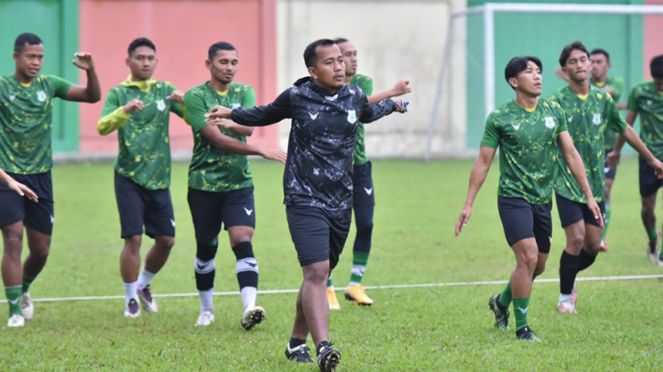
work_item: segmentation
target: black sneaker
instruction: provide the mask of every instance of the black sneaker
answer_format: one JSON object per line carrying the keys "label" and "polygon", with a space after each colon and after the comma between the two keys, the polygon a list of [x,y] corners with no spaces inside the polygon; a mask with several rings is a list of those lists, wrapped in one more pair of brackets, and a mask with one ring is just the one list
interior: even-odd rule
{"label": "black sneaker", "polygon": [[334,372],[336,367],[340,362],[341,358],[341,354],[339,350],[335,349],[331,343],[323,342],[319,347],[317,351],[318,356],[317,363],[319,367],[321,372]]}
{"label": "black sneaker", "polygon": [[302,344],[298,346],[291,349],[290,347],[290,343],[288,342],[285,352],[285,356],[290,360],[294,360],[298,363],[315,363],[310,354],[310,350],[306,344]]}
{"label": "black sneaker", "polygon": [[528,327],[524,327],[517,331],[516,330],[516,335],[517,339],[521,340],[536,341],[541,341],[534,332]]}
{"label": "black sneaker", "polygon": [[495,328],[504,330],[509,329],[509,318],[510,314],[508,308],[504,309],[501,306],[498,301],[499,299],[499,293],[498,295],[492,296],[489,301],[489,305],[490,309],[494,312],[495,316],[495,325],[494,323]]}
{"label": "black sneaker", "polygon": [[129,303],[125,305],[124,316],[125,317],[136,318],[140,316],[141,314],[140,307],[136,300],[135,299],[131,299]]}

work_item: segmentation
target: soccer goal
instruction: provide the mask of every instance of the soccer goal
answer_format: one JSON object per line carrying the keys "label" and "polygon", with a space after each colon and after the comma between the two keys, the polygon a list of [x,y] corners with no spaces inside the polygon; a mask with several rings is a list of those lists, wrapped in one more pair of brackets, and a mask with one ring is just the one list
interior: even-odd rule
{"label": "soccer goal", "polygon": [[[513,92],[504,80],[503,70],[510,58],[520,55],[538,56],[543,61],[543,96],[547,97],[567,83],[555,75],[561,50],[566,45],[576,40],[582,41],[590,51],[596,48],[602,48],[609,52],[612,67],[608,74],[622,77],[627,84],[618,102],[625,102],[631,87],[649,76],[648,66],[651,56],[663,53],[660,41],[663,30],[663,5],[546,4],[536,3],[487,3],[480,6],[451,13],[430,121],[424,160],[439,155],[440,145],[451,144],[460,156],[478,152],[486,116],[496,107],[513,98]],[[456,111],[452,116],[447,112]]]}

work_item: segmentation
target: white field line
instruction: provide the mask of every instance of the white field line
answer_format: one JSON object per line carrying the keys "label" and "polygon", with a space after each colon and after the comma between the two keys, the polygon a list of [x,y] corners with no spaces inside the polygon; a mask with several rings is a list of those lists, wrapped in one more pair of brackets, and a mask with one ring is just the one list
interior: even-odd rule
{"label": "white field line", "polygon": [[[498,281],[453,282],[449,283],[433,283],[411,284],[371,286],[366,286],[365,289],[376,290],[418,288],[441,287],[476,286],[495,285],[503,285],[508,282],[504,280]],[[582,277],[575,279],[578,281],[617,281],[640,280],[663,279],[663,275],[629,275],[625,276]],[[81,301],[104,300],[125,299],[124,295],[116,295],[114,296],[98,296],[76,297],[42,298],[33,298],[33,302],[48,302]],[[274,290],[260,290],[258,294],[274,294],[297,293],[300,289],[278,289]],[[177,297],[193,297],[198,296],[198,293],[176,293],[174,294],[154,294],[154,298]],[[230,296],[239,295],[239,291],[232,291],[228,292],[214,292],[214,296]],[[560,280],[553,277],[549,279],[538,279],[534,283],[556,283]],[[345,288],[337,288],[336,291],[343,291]],[[0,303],[7,303],[7,300],[0,300]]]}

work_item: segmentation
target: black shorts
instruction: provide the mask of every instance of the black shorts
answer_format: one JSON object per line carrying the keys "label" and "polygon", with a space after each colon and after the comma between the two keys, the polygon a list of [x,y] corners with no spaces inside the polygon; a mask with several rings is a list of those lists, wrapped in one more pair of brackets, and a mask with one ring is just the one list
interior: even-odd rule
{"label": "black shorts", "polygon": [[372,177],[372,165],[370,161],[362,165],[355,165],[353,171],[353,207],[375,206],[375,196]]}
{"label": "black shorts", "polygon": [[315,207],[287,206],[286,213],[291,237],[296,249],[300,265],[304,266],[319,262],[330,261],[330,271],[334,269],[339,261],[345,243],[349,233],[351,220],[351,209],[337,210],[328,210]]}
{"label": "black shorts", "polygon": [[498,196],[498,209],[507,241],[510,246],[521,240],[534,237],[540,253],[548,254],[550,250],[552,238],[552,222],[551,217],[552,203],[542,204],[532,204],[523,199]]}
{"label": "black shorts", "polygon": [[[606,162],[604,166],[605,178],[608,179],[614,180],[616,176],[617,168],[617,166],[611,167],[609,166],[607,162]],[[607,157],[612,151],[613,150],[610,150],[605,152],[605,156]]]}
{"label": "black shorts", "polygon": [[[573,201],[558,194],[556,194],[556,201],[561,223],[563,228],[567,227],[582,220],[587,224],[600,227],[599,222],[595,219],[592,211],[588,208],[587,204]],[[597,203],[601,211],[603,219],[605,220],[605,203],[601,202],[602,203]]]}
{"label": "black shorts", "polygon": [[225,192],[214,192],[206,191],[190,188],[188,190],[188,201],[193,221],[197,241],[207,244],[218,235],[222,227],[226,230],[231,227],[238,226],[246,226],[254,228],[256,223],[254,196],[254,186]]}
{"label": "black shorts", "polygon": [[663,186],[663,179],[658,179],[653,169],[647,162],[643,157],[639,157],[639,179],[640,195],[643,197],[650,196],[656,193],[661,186]]}
{"label": "black shorts", "polygon": [[145,234],[152,238],[156,236],[162,236],[175,237],[175,225],[173,208],[169,189],[149,190],[131,180],[115,172],[115,190],[120,219],[121,229],[121,238],[125,239],[134,236],[143,234],[143,226],[145,229]]}
{"label": "black shorts", "polygon": [[4,184],[0,183],[0,227],[7,226],[22,221],[28,226],[46,235],[52,235],[54,216],[54,209],[53,192],[51,172],[49,171],[44,173],[25,175],[6,173],[16,181],[25,185],[35,192],[39,198],[38,203],[35,203],[20,195]]}

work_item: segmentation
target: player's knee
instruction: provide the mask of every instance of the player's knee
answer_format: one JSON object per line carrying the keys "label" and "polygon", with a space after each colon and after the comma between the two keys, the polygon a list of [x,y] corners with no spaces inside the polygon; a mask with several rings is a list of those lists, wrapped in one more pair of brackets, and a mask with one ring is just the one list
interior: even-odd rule
{"label": "player's knee", "polygon": [[171,250],[175,243],[175,239],[174,237],[164,236],[158,236],[154,239],[156,244],[159,249],[168,251]]}
{"label": "player's knee", "polygon": [[139,235],[133,235],[135,236],[131,236],[124,239],[125,243],[124,246],[125,250],[128,250],[134,252],[139,252],[142,241],[142,237]]}
{"label": "player's knee", "polygon": [[520,260],[516,263],[518,264],[526,268],[527,268],[528,271],[533,272],[537,266],[538,260],[538,252],[534,251],[527,251],[520,255]]}
{"label": "player's knee", "polygon": [[197,249],[196,258],[202,261],[209,261],[214,259],[218,248],[218,246],[215,240],[210,243],[197,243]]}
{"label": "player's knee", "polygon": [[581,232],[577,232],[572,234],[567,235],[567,245],[570,250],[575,254],[577,254],[582,248],[584,244],[584,236]]}
{"label": "player's knee", "polygon": [[653,216],[654,214],[654,205],[647,203],[643,203],[642,206],[641,211],[642,215],[649,216]]}
{"label": "player's knee", "polygon": [[328,279],[329,275],[329,264],[328,260],[323,262],[318,262],[304,267],[304,281],[314,283],[326,283]]}
{"label": "player's knee", "polygon": [[7,228],[3,230],[4,239],[5,243],[5,250],[7,250],[7,246],[14,248],[18,248],[18,249],[22,248],[23,240],[23,229],[21,225],[20,227],[16,228]]}

